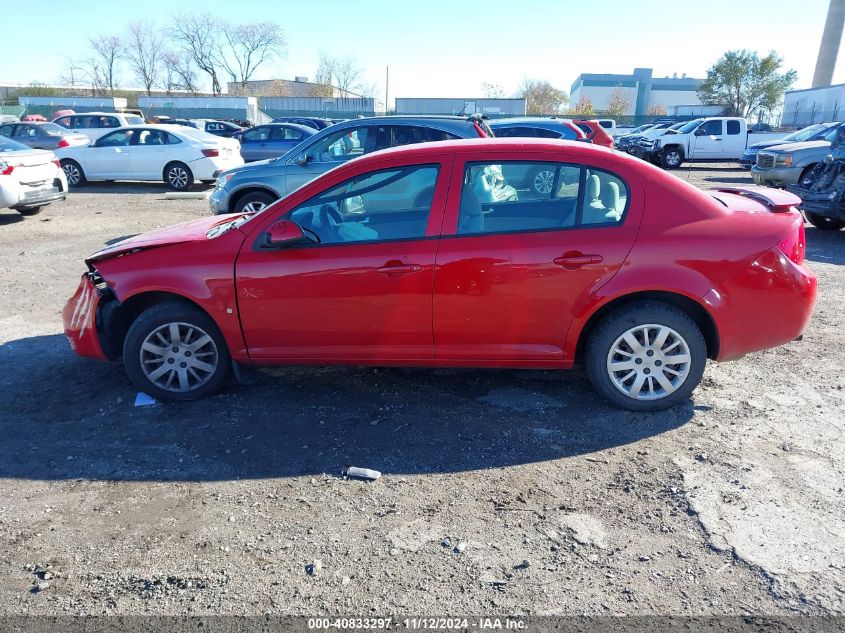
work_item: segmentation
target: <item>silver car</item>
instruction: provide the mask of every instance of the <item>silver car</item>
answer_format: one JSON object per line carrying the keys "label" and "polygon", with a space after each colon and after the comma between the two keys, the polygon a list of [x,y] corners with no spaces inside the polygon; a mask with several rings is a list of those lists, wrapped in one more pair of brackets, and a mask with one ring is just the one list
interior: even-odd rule
{"label": "silver car", "polygon": [[67,147],[86,145],[90,143],[88,137],[50,122],[18,122],[5,124],[0,127],[0,136],[5,136],[34,149],[55,150]]}
{"label": "silver car", "polygon": [[831,142],[837,133],[840,125],[835,125],[824,135],[823,140],[818,140],[777,145],[760,150],[756,156],[756,162],[752,169],[752,177],[756,185],[779,187],[798,183],[816,164],[823,160],[830,152]]}
{"label": "silver car", "polygon": [[480,114],[469,117],[443,116],[395,116],[363,118],[342,122],[323,129],[302,142],[280,158],[255,162],[228,171],[220,175],[209,199],[211,211],[216,214],[250,212],[257,212],[323,173],[352,158],[381,149],[416,143],[488,136],[494,135]]}

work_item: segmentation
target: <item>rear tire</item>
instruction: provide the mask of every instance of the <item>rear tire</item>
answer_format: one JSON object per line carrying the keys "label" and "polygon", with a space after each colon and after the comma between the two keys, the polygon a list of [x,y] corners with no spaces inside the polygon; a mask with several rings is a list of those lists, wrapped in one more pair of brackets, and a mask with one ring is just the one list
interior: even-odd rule
{"label": "rear tire", "polygon": [[191,305],[180,302],[168,302],[155,305],[140,314],[129,328],[123,347],[123,361],[127,374],[140,390],[162,401],[187,401],[211,395],[223,385],[231,367],[231,359],[224,339],[214,321],[206,313]]}
{"label": "rear tire", "polygon": [[249,193],[240,198],[234,206],[232,213],[254,213],[262,211],[268,206],[274,203],[277,199],[267,193],[258,191]]}
{"label": "rear tire", "polygon": [[605,317],[590,335],[586,350],[586,365],[587,373],[595,389],[614,405],[633,411],[656,411],[674,406],[688,399],[701,380],[706,363],[707,351],[704,337],[696,324],[686,313],[670,305],[658,302],[638,302],[621,308]]}
{"label": "rear tire", "polygon": [[183,163],[179,162],[172,162],[165,166],[163,176],[165,184],[171,189],[175,191],[187,191],[194,185],[194,177],[189,167]]}
{"label": "rear tire", "polygon": [[837,218],[833,218],[809,212],[805,212],[805,215],[808,222],[818,229],[828,231],[837,231],[845,227],[845,221]]}
{"label": "rear tire", "polygon": [[77,187],[84,186],[87,182],[85,175],[79,163],[71,159],[63,159],[59,162],[65,174],[69,187]]}

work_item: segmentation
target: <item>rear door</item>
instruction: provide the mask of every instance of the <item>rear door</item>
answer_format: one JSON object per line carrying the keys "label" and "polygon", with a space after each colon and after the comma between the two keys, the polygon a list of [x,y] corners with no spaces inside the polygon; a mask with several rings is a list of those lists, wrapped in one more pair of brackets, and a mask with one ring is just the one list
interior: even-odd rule
{"label": "rear door", "polygon": [[691,159],[719,159],[723,157],[723,147],[725,140],[724,119],[712,119],[702,123],[696,130],[692,138],[693,148]]}
{"label": "rear door", "polygon": [[241,148],[241,155],[246,162],[261,160],[267,157],[266,152],[267,145],[269,141],[270,128],[267,126],[258,126],[245,131],[240,138]]}
{"label": "rear door", "polygon": [[[633,173],[608,161],[592,159],[590,164],[567,162],[565,152],[550,154],[522,154],[517,162],[507,155],[498,157],[485,154],[455,160],[442,237],[438,249],[434,290],[435,358],[450,362],[495,365],[544,364],[557,367],[564,363],[564,342],[572,317],[589,297],[612,277],[622,265],[634,241],[643,207],[642,185]],[[531,188],[525,175],[550,172],[552,184],[541,193]]]}
{"label": "rear door", "polygon": [[747,133],[743,133],[743,126],[739,120],[731,119],[725,121],[725,133],[721,148],[722,150],[722,158],[726,160],[732,160],[741,158],[746,148],[747,140]]}
{"label": "rear door", "polygon": [[327,128],[325,133],[320,133],[314,137],[312,142],[306,141],[307,147],[301,148],[286,159],[287,170],[286,181],[286,188],[287,192],[293,191],[319,175],[353,158],[363,155],[367,150],[368,136],[373,128],[370,124],[353,127],[346,127],[341,129]]}
{"label": "rear door", "polygon": [[272,126],[270,130],[269,142],[268,146],[269,150],[267,158],[274,158],[282,156],[299,143],[303,137],[303,133],[295,128],[284,126]]}
{"label": "rear door", "polygon": [[140,179],[147,180],[154,180],[163,179],[163,172],[171,151],[171,146],[169,140],[171,136],[166,131],[154,129],[140,129],[134,136],[132,143],[128,149],[130,157],[129,163],[132,174]]}

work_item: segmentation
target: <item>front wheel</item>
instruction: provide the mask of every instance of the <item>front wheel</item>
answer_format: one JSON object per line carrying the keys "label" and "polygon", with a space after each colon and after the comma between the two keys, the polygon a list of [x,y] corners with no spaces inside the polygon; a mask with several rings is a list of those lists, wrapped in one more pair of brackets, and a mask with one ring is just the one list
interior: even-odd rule
{"label": "front wheel", "polygon": [[194,182],[194,177],[189,167],[183,163],[179,162],[175,162],[167,165],[164,171],[164,180],[168,187],[176,191],[185,191],[191,188]]}
{"label": "front wheel", "polygon": [[684,159],[683,152],[677,148],[666,148],[661,155],[661,163],[664,168],[669,169],[675,169],[680,167]]}
{"label": "front wheel", "polygon": [[809,212],[805,212],[807,220],[815,227],[821,230],[833,231],[837,231],[845,227],[845,221],[840,219]]}
{"label": "front wheel", "polygon": [[226,343],[213,320],[198,308],[178,302],[168,302],[155,305],[141,314],[130,327],[124,342],[123,361],[128,375],[140,390],[160,400],[171,401],[191,400],[207,396],[217,391],[226,379],[230,366],[230,358]]}
{"label": "front wheel", "polygon": [[654,411],[669,408],[687,399],[701,380],[706,363],[707,351],[703,335],[697,325],[686,313],[672,306],[656,302],[643,302],[626,306],[604,318],[591,335],[586,350],[586,367],[589,378],[597,391],[616,406],[635,411]]}
{"label": "front wheel", "polygon": [[257,213],[262,211],[268,206],[274,203],[278,199],[265,192],[251,192],[240,198],[235,205],[233,211],[235,213]]}
{"label": "front wheel", "polygon": [[41,212],[44,206],[35,206],[37,207],[32,207],[21,209],[16,209],[20,214],[24,216],[33,216]]}

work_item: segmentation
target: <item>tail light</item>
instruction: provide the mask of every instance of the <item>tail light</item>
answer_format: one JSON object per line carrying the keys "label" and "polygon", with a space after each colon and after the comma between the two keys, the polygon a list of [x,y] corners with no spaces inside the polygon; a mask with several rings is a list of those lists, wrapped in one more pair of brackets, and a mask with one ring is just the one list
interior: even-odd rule
{"label": "tail light", "polygon": [[806,250],[805,231],[803,223],[800,223],[793,235],[781,241],[778,246],[781,251],[792,261],[797,264],[801,264],[805,258]]}
{"label": "tail light", "polygon": [[57,148],[64,148],[69,147],[72,145],[64,138],[59,141]]}
{"label": "tail light", "polygon": [[203,148],[202,153],[205,157],[218,157],[219,155],[219,150],[217,149],[204,149]]}
{"label": "tail light", "polygon": [[0,159],[0,175],[11,175],[15,167],[12,165]]}

